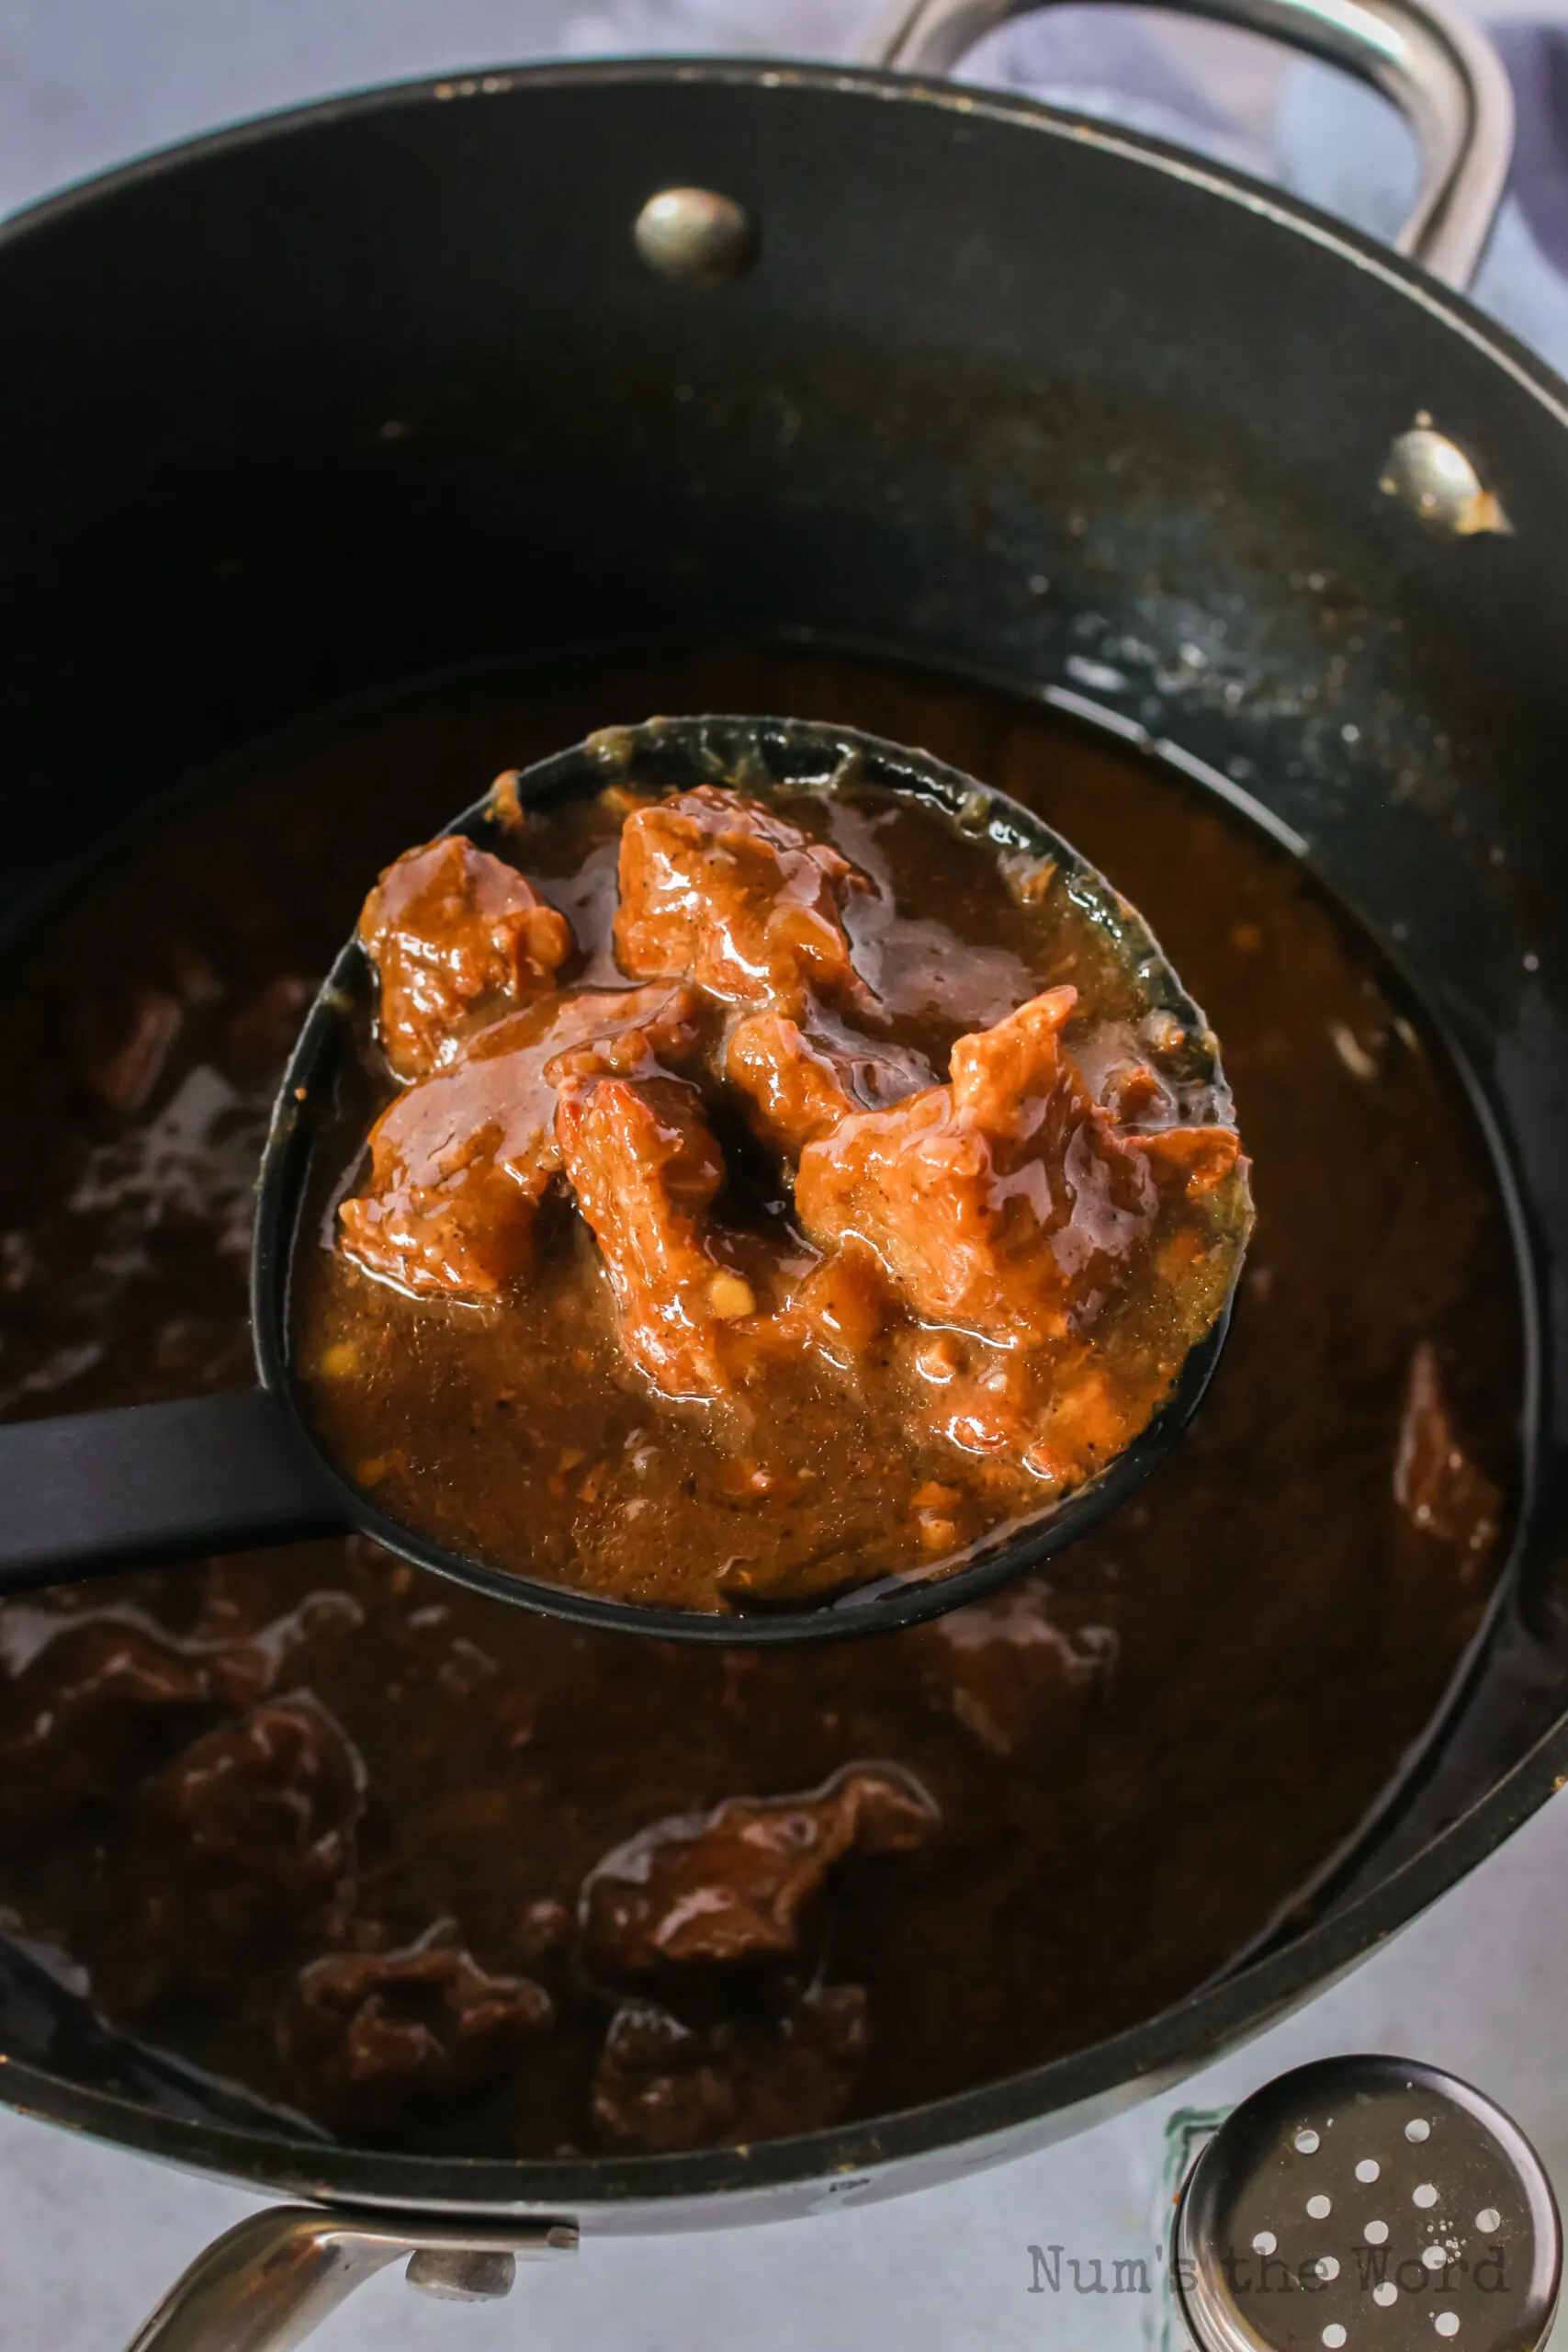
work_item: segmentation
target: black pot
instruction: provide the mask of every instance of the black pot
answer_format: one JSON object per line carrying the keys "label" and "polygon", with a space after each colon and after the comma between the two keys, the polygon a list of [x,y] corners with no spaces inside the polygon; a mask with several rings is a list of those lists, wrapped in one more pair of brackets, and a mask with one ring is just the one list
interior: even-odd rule
{"label": "black pot", "polygon": [[[0,238],[0,434],[6,467],[0,791],[10,900],[50,880],[169,777],[310,708],[445,664],[619,638],[799,635],[1001,680],[1161,746],[1200,780],[1262,812],[1382,934],[1455,1040],[1517,1200],[1531,1329],[1531,1464],[1518,1553],[1427,1761],[1319,1906],[1241,1971],[1111,2042],[922,2110],[742,2152],[552,2163],[463,2162],[318,2144],[135,2053],[13,1954],[3,1973],[4,2096],[42,2114],[226,2177],[383,2214],[257,2222],[206,2264],[147,2346],[266,2341],[252,2287],[252,2335],[221,2334],[233,2265],[261,2248],[274,2304],[301,2317],[395,2250],[542,2244],[551,2215],[604,2232],[754,2221],[924,2184],[1070,2132],[1190,2069],[1326,1982],[1451,1883],[1544,1799],[1568,1758],[1562,1715],[1568,1643],[1560,1269],[1568,1232],[1568,800],[1561,778],[1568,723],[1568,392],[1429,271],[1220,167],[1020,101],[879,73],[732,62],[538,69],[370,94],[204,141],[41,206]],[[1386,48],[1361,53],[1303,0],[1229,0],[1215,9],[1338,55],[1404,97],[1429,166],[1413,247],[1452,279],[1474,263],[1506,164],[1507,91],[1491,54],[1430,6],[1384,11]],[[891,44],[947,61],[1005,0],[927,0]]]}

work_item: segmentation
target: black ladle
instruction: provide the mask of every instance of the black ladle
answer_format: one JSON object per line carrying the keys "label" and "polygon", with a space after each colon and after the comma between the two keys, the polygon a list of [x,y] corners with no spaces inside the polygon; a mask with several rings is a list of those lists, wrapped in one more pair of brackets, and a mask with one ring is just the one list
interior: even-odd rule
{"label": "black ladle", "polygon": [[[1113,1463],[1034,1517],[999,1530],[957,1571],[890,1576],[817,1603],[725,1614],[639,1606],[467,1559],[382,1513],[324,1457],[301,1415],[291,1377],[288,1329],[290,1273],[317,1116],[343,1057],[356,1051],[351,1022],[366,979],[364,950],[352,939],[340,955],[305,1021],[278,1093],[260,1168],[251,1274],[253,1337],[260,1385],[250,1391],[0,1426],[0,1595],[84,1579],[125,1567],[356,1531],[403,1558],[512,1603],[592,1625],[739,1646],[838,1637],[906,1627],[976,1599],[1061,1551],[1121,1504],[1170,1448],[1197,1407],[1223,1348],[1235,1281],[1206,1334],[1192,1346],[1167,1402]],[[790,719],[698,718],[606,731],[521,774],[505,805],[488,796],[447,828],[503,854],[515,845],[509,811],[600,791],[621,777],[657,790],[724,781],[750,792],[867,783],[948,810],[974,836],[1056,864],[1080,912],[1102,928],[1145,1014],[1169,1013],[1170,1055],[1153,1054],[1188,1102],[1226,1102],[1214,1039],[1145,924],[1099,872],[1023,807],[933,759],[847,729]]]}

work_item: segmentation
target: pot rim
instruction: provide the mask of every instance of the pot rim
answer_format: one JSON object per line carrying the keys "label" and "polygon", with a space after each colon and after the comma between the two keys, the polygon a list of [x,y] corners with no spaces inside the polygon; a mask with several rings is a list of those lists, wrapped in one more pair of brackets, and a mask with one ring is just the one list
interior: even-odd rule
{"label": "pot rim", "polygon": [[[1366,1956],[1451,1887],[1568,1781],[1568,1709],[1481,1798],[1378,1885],[1277,1949],[1117,2034],[1036,2067],[913,2109],[755,2146],[636,2157],[491,2158],[371,2149],[272,2132],[169,2114],[0,2051],[0,2102],[120,2146],[252,2188],[385,2211],[572,2210],[615,2228],[615,2209],[734,2199],[747,2221],[766,2217],[743,2193],[807,2187],[915,2161],[963,2143],[995,2142],[994,2160],[1015,2152],[1028,2128],[1091,2106],[1123,2089],[1130,2098],[1199,2070]],[[1335,254],[1457,334],[1563,427],[1568,427],[1568,382],[1470,300],[1355,228],[1249,175],[1153,137],[1025,97],[870,68],[812,62],[699,57],[553,61],[399,81],[267,113],[159,149],[40,199],[0,220],[0,251],[141,183],[253,144],[372,112],[490,98],[560,86],[690,84],[864,96],[1032,130],[1174,178]]]}
{"label": "pot rim", "polygon": [[276,137],[400,107],[500,99],[531,89],[615,84],[737,85],[788,94],[805,91],[848,96],[856,94],[1033,130],[1164,174],[1305,238],[1415,302],[1495,363],[1560,423],[1568,427],[1568,380],[1472,300],[1369,233],[1267,180],[1157,136],[1010,91],[834,61],[696,54],[540,60],[373,85],[238,119],[213,130],[159,145],[124,163],[87,175],[0,217],[0,249],[146,180]]}

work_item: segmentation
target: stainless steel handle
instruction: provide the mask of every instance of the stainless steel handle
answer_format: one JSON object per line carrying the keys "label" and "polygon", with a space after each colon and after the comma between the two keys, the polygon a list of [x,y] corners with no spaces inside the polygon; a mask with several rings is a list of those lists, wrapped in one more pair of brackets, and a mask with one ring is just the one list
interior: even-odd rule
{"label": "stainless steel handle", "polygon": [[[1515,134],[1512,92],[1501,61],[1485,36],[1446,0],[1160,0],[1172,10],[1266,34],[1339,65],[1379,89],[1400,109],[1416,137],[1421,160],[1421,186],[1416,204],[1396,241],[1397,249],[1461,291],[1469,285],[1484,249],[1506,186]],[[892,0],[863,49],[864,62],[908,73],[946,74],[981,38],[1013,17],[1028,15],[1053,0]]]}
{"label": "stainless steel handle", "polygon": [[508,2292],[514,2259],[576,2250],[576,2225],[563,2219],[506,2220],[494,2222],[387,2218],[308,2207],[279,2207],[251,2215],[208,2247],[172,2289],[135,2337],[128,2352],[292,2352],[366,2279],[400,2258],[407,2259],[412,2283],[456,2299],[481,2300]]}

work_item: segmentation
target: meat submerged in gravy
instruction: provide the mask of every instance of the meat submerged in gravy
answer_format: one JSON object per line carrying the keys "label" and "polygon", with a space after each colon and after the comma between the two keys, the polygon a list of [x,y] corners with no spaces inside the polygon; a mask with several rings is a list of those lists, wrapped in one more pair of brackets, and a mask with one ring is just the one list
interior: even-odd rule
{"label": "meat submerged in gravy", "polygon": [[[138,2084],[171,2052],[184,2113],[208,2075],[277,2106],[275,2145],[309,2178],[299,2113],[352,2140],[474,2157],[630,2154],[736,2143],[889,2114],[1032,2067],[1150,2018],[1230,1962],[1353,1835],[1437,1707],[1494,1585],[1510,1515],[1522,1352],[1508,1227],[1461,1088],[1371,945],[1275,845],[1172,775],[1023,704],[859,662],[665,653],[643,665],[415,696],[255,755],[90,878],[0,970],[10,1117],[0,1123],[0,1411],[9,1418],[151,1401],[251,1381],[245,1283],[254,1170],[290,1041],[375,873],[462,801],[468,778],[582,736],[606,707],[789,708],[920,743],[1025,801],[1119,877],[1218,1025],[1257,1170],[1259,1218],[1226,1351],[1198,1421],[1131,1503],[1044,1574],[906,1634],[778,1653],[592,1634],[449,1587],[352,1537],[136,1574],[0,1605],[0,1901],[28,2035],[42,1962],[135,2039]],[[923,910],[899,844],[842,806],[830,843],[874,885],[840,902],[857,967],[906,1028],[908,1063],[840,997],[786,1020],[868,1113],[943,1082],[953,1043],[1088,971],[1031,967],[1020,903],[973,842],[950,845],[942,906]],[[629,1451],[611,1473],[582,1448],[570,1397],[525,1466],[557,1533],[589,1546],[642,1489],[644,1449],[681,1451],[605,1324],[544,1312],[538,1292],[581,1280],[547,1235],[559,1191],[542,1216],[537,1272],[509,1311],[621,1375]],[[619,821],[600,811],[588,845],[519,836],[518,860],[580,944],[556,987],[625,993],[612,954]],[[447,1314],[468,1344],[484,1311],[379,1285],[400,1346],[424,1351],[432,1453],[445,1455],[477,1414]],[[847,1242],[802,1304],[825,1346],[863,1351],[883,1296]],[[1146,1083],[1112,1035],[1073,1047],[1098,1097],[1137,1100]],[[755,1525],[761,1441],[727,1464],[738,1553]],[[514,1447],[507,1352],[492,1340],[485,1442]],[[908,1498],[934,1523],[963,1510],[957,1481],[935,1475]],[[474,998],[480,1020],[533,1019],[541,995]],[[859,1471],[855,1422],[839,1408],[829,1462]],[[49,2063],[103,2078],[66,2028]],[[877,1529],[835,1479],[846,1542]],[[362,1134],[389,1091],[380,1066],[354,1111]],[[727,1160],[753,1131],[739,1102]]]}
{"label": "meat submerged in gravy", "polygon": [[[515,1569],[704,1610],[814,1594],[893,1569],[958,1565],[976,1540],[1082,1483],[1142,1430],[1232,1284],[1250,1219],[1245,1164],[1223,1089],[1185,1105],[1168,1075],[1172,1016],[1145,1013],[1067,884],[884,787],[759,797],[714,784],[660,798],[616,783],[592,805],[509,816],[508,859],[466,840],[407,853],[372,892],[359,932],[376,971],[375,1034],[391,1078],[407,1080],[369,1126],[369,1168],[343,1189],[339,1144],[334,1261],[304,1269],[299,1362],[327,1443],[394,1514],[448,1538],[460,1509],[464,1548]],[[965,857],[1010,950],[1005,982],[995,973],[996,936],[972,938],[947,918],[949,875]],[[890,986],[889,934],[921,930],[942,980]],[[470,1421],[438,1454],[427,1430],[433,1353]],[[965,965],[990,960],[988,1021],[969,1025]],[[614,900],[580,886],[614,852]],[[584,1543],[558,1480],[600,1522]],[[576,882],[575,926],[547,899]],[[837,824],[857,839],[859,862],[829,837]]]}
{"label": "meat submerged in gravy", "polygon": [[938,1809],[918,1781],[886,1768],[859,1767],[841,1772],[819,1791],[772,1800],[730,1799],[710,1813],[657,1823],[604,1859],[584,1884],[581,1899],[584,1958],[595,1974],[611,1981],[683,1962],[730,1963],[799,1955],[806,1916],[818,1907],[829,1872],[847,1856],[899,1853],[919,1849],[940,1824]]}

